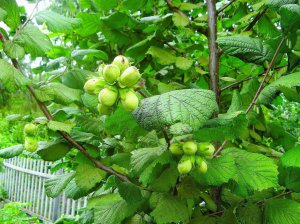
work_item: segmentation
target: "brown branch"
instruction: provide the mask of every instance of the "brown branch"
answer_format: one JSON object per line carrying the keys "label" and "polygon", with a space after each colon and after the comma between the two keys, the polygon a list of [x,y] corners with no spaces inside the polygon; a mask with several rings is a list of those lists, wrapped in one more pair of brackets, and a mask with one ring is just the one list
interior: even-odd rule
{"label": "brown branch", "polygon": [[[221,92],[233,87],[237,86],[242,83],[246,81],[250,80],[257,77],[263,76],[266,72],[265,70],[263,73],[257,74],[258,75],[248,77],[241,80],[233,83],[229,85],[222,88],[221,91]],[[279,70],[285,67],[287,67],[287,65],[283,65],[285,66],[280,66],[273,69],[275,70]]]}
{"label": "brown branch", "polygon": [[[280,50],[283,44],[286,39],[286,36],[284,36],[281,41],[277,48],[275,53],[274,54],[270,64],[268,67],[268,68],[260,85],[253,99],[248,107],[246,111],[246,115],[251,110],[255,103],[258,97],[263,89],[264,83],[265,83],[268,76],[274,63],[275,63],[276,58],[279,53]],[[215,153],[213,157],[214,158],[219,154],[225,145],[226,145],[227,142],[226,139]]]}
{"label": "brown branch", "polygon": [[220,100],[220,96],[219,77],[219,52],[217,42],[217,24],[216,1],[214,0],[207,0],[208,20],[208,33],[209,55],[209,63],[210,83],[210,88],[214,91],[216,95],[216,99],[219,105]]}
{"label": "brown branch", "polygon": [[250,31],[258,21],[266,12],[268,9],[268,7],[266,7],[261,11],[259,12],[253,20],[244,30],[245,31]]}
{"label": "brown branch", "polygon": [[[126,176],[113,170],[113,169],[101,163],[100,161],[96,160],[88,154],[84,147],[82,146],[78,143],[67,133],[62,131],[58,131],[59,134],[71,145],[76,148],[86,157],[91,161],[93,162],[96,167],[112,175],[114,175],[120,179],[120,180],[128,182],[132,182]],[[36,101],[39,107],[48,120],[53,121],[54,119],[53,117],[44,103],[39,100],[37,96],[33,87],[27,84],[27,88],[33,97]],[[17,69],[25,76],[23,72],[20,68],[18,61],[15,59],[11,59],[14,66]],[[5,38],[1,32],[0,33],[0,40],[5,43]]]}
{"label": "brown branch", "polygon": [[284,36],[281,41],[277,48],[275,53],[268,68],[262,81],[252,101],[246,111],[247,114],[250,110],[251,110],[255,103],[257,99],[263,88],[265,82],[275,62],[277,55],[278,55],[281,48],[283,44],[286,39],[286,36]]}
{"label": "brown branch", "polygon": [[230,0],[230,2],[225,5],[218,10],[217,13],[218,14],[219,14],[223,11],[233,3],[236,1],[234,0]]}
{"label": "brown branch", "polygon": [[170,138],[168,136],[167,131],[167,127],[163,127],[162,130],[165,140],[169,149],[170,146]]}
{"label": "brown branch", "polygon": [[225,140],[222,144],[217,150],[214,154],[213,157],[214,158],[218,155],[227,143],[227,140]]}
{"label": "brown branch", "polygon": [[17,31],[12,39],[13,40],[17,38],[20,33],[26,26],[31,19],[32,19],[34,12],[41,0],[37,0],[37,1],[31,13],[27,19],[18,31]]}
{"label": "brown branch", "polygon": [[259,205],[263,204],[266,200],[274,199],[282,197],[290,194],[294,192],[292,191],[286,191],[285,193],[285,191],[281,193],[270,198],[256,202],[258,203],[255,204]]}
{"label": "brown branch", "polygon": [[166,1],[168,8],[184,16],[186,16],[185,13],[184,13],[178,8],[172,5],[171,1],[170,0],[166,0]]}
{"label": "brown branch", "polygon": [[[266,202],[267,200],[279,198],[290,194],[294,192],[292,191],[287,191],[269,198],[264,200],[259,201],[255,204],[260,205]],[[224,210],[220,210],[222,211],[213,212],[215,213],[208,214],[208,216],[211,216],[220,215],[226,211]]]}

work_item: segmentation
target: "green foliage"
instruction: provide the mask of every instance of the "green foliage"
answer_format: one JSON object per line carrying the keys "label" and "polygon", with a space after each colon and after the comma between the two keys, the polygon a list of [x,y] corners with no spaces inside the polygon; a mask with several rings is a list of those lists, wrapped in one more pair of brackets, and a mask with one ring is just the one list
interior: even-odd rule
{"label": "green foliage", "polygon": [[153,200],[152,205],[154,209],[151,214],[156,222],[156,223],[161,224],[171,223],[174,222],[187,221],[189,218],[189,212],[186,201],[176,197],[162,194],[158,194],[156,195],[152,195]]}
{"label": "green foliage", "polygon": [[20,88],[24,86],[29,83],[29,80],[22,75],[20,71],[16,69],[10,64],[4,60],[0,59],[0,80],[2,84],[8,90],[6,91],[14,92],[19,88]]}
{"label": "green foliage", "polygon": [[25,51],[33,56],[43,56],[45,52],[50,50],[52,47],[52,43],[47,35],[43,34],[37,27],[29,24],[22,30],[16,40],[19,43],[24,46]]}
{"label": "green foliage", "polygon": [[126,218],[132,215],[136,210],[139,205],[135,203],[129,204],[124,200],[122,198],[119,194],[113,193],[115,194],[108,194],[93,198],[89,201],[88,208],[94,208],[94,211],[95,223],[104,224],[108,223],[115,224],[119,223]]}
{"label": "green foliage", "polygon": [[194,138],[197,140],[209,141],[214,140],[226,140],[233,139],[238,137],[247,129],[247,125],[248,123],[246,117],[246,115],[242,112],[234,112],[236,113],[220,115],[219,116],[218,118],[207,121],[201,129],[195,132],[194,133]]}
{"label": "green foliage", "polygon": [[72,173],[68,173],[57,176],[56,176],[53,178],[46,180],[45,184],[45,188],[47,196],[50,197],[56,197],[63,191],[73,178],[74,178],[75,174],[73,171]]}
{"label": "green foliage", "polygon": [[[217,13],[216,35],[219,49],[209,48],[214,42],[207,30],[214,30],[208,22],[208,10],[206,2],[150,0],[107,0],[51,1],[50,6],[42,11],[37,7],[33,17],[23,24],[30,17],[25,7],[18,7],[16,1],[0,0],[1,39],[0,72],[0,157],[4,159],[24,155],[55,162],[53,170],[64,169],[68,172],[45,181],[46,195],[56,197],[64,191],[67,197],[75,200],[89,195],[88,208],[81,211],[74,217],[63,217],[55,223],[109,223],[114,224],[179,223],[229,223],[260,224],[299,223],[299,205],[298,201],[300,171],[299,162],[299,84],[300,38],[299,4],[298,0],[236,1]],[[29,142],[39,142],[37,152],[23,152],[23,145]],[[32,123],[37,127],[37,131],[23,133],[24,123]],[[279,52],[264,83],[264,73],[270,64],[277,49]],[[107,62],[113,62],[115,68],[109,72],[104,67]],[[228,3],[220,0],[215,6],[219,10]],[[213,59],[214,54],[219,54],[216,68]],[[22,223],[15,214],[12,223]],[[284,36],[283,46],[278,50],[278,46]],[[130,73],[122,71],[132,65]],[[215,85],[221,92],[210,90]],[[100,103],[97,94],[104,89],[100,97]],[[105,92],[109,92],[109,101]]]}
{"label": "green foliage", "polygon": [[37,217],[29,217],[26,213],[26,212],[22,210],[22,209],[30,204],[26,203],[15,202],[13,203],[9,203],[5,205],[1,210],[0,208],[0,222],[3,223],[14,223],[25,224],[29,223],[36,224],[40,223],[40,222]]}
{"label": "green foliage", "polygon": [[6,148],[0,150],[0,157],[5,158],[11,158],[19,155],[23,152],[24,148],[23,145],[16,145]]}
{"label": "green foliage", "polygon": [[192,175],[195,179],[198,182],[203,185],[208,185],[217,186],[226,183],[236,175],[239,168],[236,166],[235,161],[233,157],[229,155],[224,155],[226,156],[220,157],[210,161],[208,164],[208,169],[206,173],[205,174],[201,174],[197,172],[193,172]]}
{"label": "green foliage", "polygon": [[70,88],[60,83],[49,83],[49,84],[41,86],[39,90],[36,91],[37,96],[40,101],[44,102],[53,101],[57,103],[64,104],[68,105],[74,102],[80,103],[81,101],[81,95],[82,91],[75,89]]}
{"label": "green foliage", "polygon": [[300,204],[297,202],[291,200],[285,199],[275,199],[267,201],[265,211],[265,217],[266,223],[275,224],[285,223],[290,224],[295,224],[299,222],[300,221],[300,217],[298,215],[300,208]]}
{"label": "green foliage", "polygon": [[259,97],[258,101],[264,104],[268,104],[272,102],[272,100],[276,94],[276,93],[281,92],[286,93],[285,96],[288,97],[292,97],[293,101],[294,100],[300,101],[298,94],[296,93],[294,94],[290,92],[298,91],[295,89],[300,85],[299,81],[299,77],[300,73],[299,72],[288,75],[289,76],[284,76],[275,81],[264,89]]}
{"label": "green foliage", "polygon": [[280,159],[279,172],[279,179],[281,184],[292,190],[299,192],[300,188],[299,187],[299,173],[300,165],[299,167],[300,151],[300,147],[295,147],[297,148],[291,149],[284,154]]}
{"label": "green foliage", "polygon": [[278,180],[277,175],[277,168],[272,159],[260,154],[254,153],[244,152],[239,149],[233,148],[228,148],[223,151],[223,155],[230,155],[234,158],[236,166],[238,167],[236,175],[233,177],[233,181],[229,185],[233,192],[241,196],[247,196],[253,194],[255,190],[261,191],[270,188],[276,188]]}
{"label": "green foliage", "polygon": [[56,142],[39,142],[38,146],[38,150],[37,152],[42,159],[46,161],[54,161],[60,159],[67,154],[67,153],[70,149],[70,146],[66,143],[58,141],[54,141]]}
{"label": "green foliage", "polygon": [[106,174],[104,171],[100,170],[97,168],[87,164],[80,164],[76,169],[76,173],[75,180],[78,187],[84,190],[89,190],[91,189],[98,183],[103,179],[104,179]]}

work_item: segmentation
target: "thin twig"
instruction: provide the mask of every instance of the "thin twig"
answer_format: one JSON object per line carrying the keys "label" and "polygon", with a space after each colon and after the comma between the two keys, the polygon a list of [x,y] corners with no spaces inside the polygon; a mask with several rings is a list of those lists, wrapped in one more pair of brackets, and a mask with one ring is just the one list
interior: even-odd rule
{"label": "thin twig", "polygon": [[266,12],[268,9],[268,7],[266,7],[261,11],[259,12],[250,24],[246,27],[244,31],[250,31],[258,21]]}
{"label": "thin twig", "polygon": [[16,33],[12,39],[13,40],[15,40],[23,29],[24,29],[30,20],[32,19],[34,12],[41,0],[37,0],[37,1],[30,15],[21,27]]}
{"label": "thin twig", "polygon": [[285,191],[281,193],[270,198],[263,200],[257,202],[256,204],[258,205],[262,204],[266,201],[272,199],[274,199],[282,197],[290,194],[294,192],[292,191],[286,191],[285,193]]}
{"label": "thin twig", "polygon": [[234,0],[230,0],[230,2],[225,5],[218,10],[217,13],[218,14],[219,14],[223,11],[233,3],[236,1]]}
{"label": "thin twig", "polygon": [[[233,83],[229,85],[222,88],[221,91],[221,92],[231,88],[237,86],[242,83],[246,81],[250,80],[257,77],[263,76],[266,72],[267,71],[265,71],[261,73],[256,75],[245,78],[239,81]],[[280,66],[273,69],[275,70],[279,70],[285,67],[287,67],[287,65],[283,65],[285,66]]]}
{"label": "thin twig", "polygon": [[170,138],[168,136],[167,131],[167,127],[163,127],[162,130],[165,140],[169,149],[170,146]]}
{"label": "thin twig", "polygon": [[257,99],[263,88],[265,82],[275,62],[277,55],[278,55],[281,48],[283,44],[286,39],[286,36],[284,36],[281,41],[277,48],[275,53],[268,68],[262,81],[252,101],[246,111],[247,114],[250,110],[251,110],[255,103]]}
{"label": "thin twig", "polygon": [[184,16],[186,16],[185,13],[184,13],[178,8],[172,5],[171,1],[170,0],[166,0],[167,5],[169,8],[170,9]]}
{"label": "thin twig", "polygon": [[214,154],[213,157],[214,158],[218,155],[227,143],[227,140],[225,140],[222,144],[217,150]]}
{"label": "thin twig", "polygon": [[[286,36],[284,36],[281,41],[277,48],[275,53],[274,54],[270,64],[258,89],[253,99],[247,109],[246,112],[247,113],[251,110],[255,103],[263,88],[264,84],[265,83],[268,76],[279,52],[286,38]],[[225,140],[215,153],[213,157],[214,158],[219,154],[227,142],[226,140]]]}
{"label": "thin twig", "polygon": [[[290,191],[286,191],[288,192],[284,192],[280,194],[279,194],[267,199],[259,201],[255,204],[260,205],[266,202],[267,200],[279,198],[290,194],[294,192]],[[213,212],[215,213],[208,214],[208,216],[212,216],[219,215],[225,212],[225,210],[220,210],[222,211]]]}

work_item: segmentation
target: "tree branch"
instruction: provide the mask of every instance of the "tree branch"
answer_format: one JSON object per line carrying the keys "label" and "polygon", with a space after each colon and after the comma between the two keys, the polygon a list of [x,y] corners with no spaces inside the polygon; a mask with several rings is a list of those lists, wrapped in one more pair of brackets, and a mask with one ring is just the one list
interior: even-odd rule
{"label": "tree branch", "polygon": [[246,111],[247,114],[250,110],[251,110],[255,103],[257,99],[263,88],[265,82],[275,62],[277,55],[278,55],[281,48],[283,44],[286,39],[286,36],[284,36],[281,41],[277,48],[275,53],[268,68],[262,81],[252,101]]}
{"label": "tree branch", "polygon": [[268,7],[266,7],[261,11],[259,12],[253,20],[244,30],[245,31],[250,31],[258,21],[266,12],[268,9]]}
{"label": "tree branch", "polygon": [[225,5],[218,10],[217,13],[218,14],[219,14],[223,11],[233,3],[236,1],[234,0],[230,0],[230,2]]}
{"label": "tree branch", "polygon": [[[178,13],[183,16],[186,16],[184,12],[183,12],[178,8],[172,5],[171,1],[170,0],[166,0],[167,5],[169,9],[176,12],[177,13]],[[206,36],[208,36],[207,30],[205,28],[193,26],[193,23],[190,23],[191,26],[192,24],[193,29],[194,27],[196,31]]]}
{"label": "tree branch", "polygon": [[[278,55],[281,48],[283,44],[286,39],[286,36],[284,36],[281,41],[277,48],[275,53],[274,54],[270,64],[268,67],[268,68],[260,85],[253,99],[248,107],[246,111],[246,115],[252,109],[258,97],[263,89],[264,83],[265,83],[268,76],[275,62],[277,55]],[[214,159],[221,151],[226,144],[228,142],[225,140],[215,153],[213,156]]]}
{"label": "tree branch", "polygon": [[31,13],[27,19],[18,31],[17,31],[12,39],[13,40],[17,38],[20,33],[26,26],[31,19],[32,19],[34,12],[41,0],[37,0],[37,1]]}
{"label": "tree branch", "polygon": [[169,8],[170,9],[184,16],[186,16],[180,9],[172,5],[172,4],[170,0],[166,0],[167,5]]}
{"label": "tree branch", "polygon": [[[257,74],[258,75],[248,77],[241,80],[233,83],[229,85],[222,88],[221,91],[221,92],[233,87],[237,86],[242,83],[246,81],[250,80],[257,77],[263,76],[266,72],[265,70],[263,73]],[[287,67],[287,65],[283,65],[285,66],[280,66],[273,69],[275,70],[279,70],[285,67]]]}
{"label": "tree branch", "polygon": [[[107,166],[106,166],[99,161],[90,156],[85,149],[85,148],[78,143],[67,133],[62,131],[58,131],[59,134],[71,145],[76,148],[86,157],[91,161],[93,162],[96,167],[108,173],[117,177],[121,180],[127,182],[131,182],[126,176],[115,171],[111,168]],[[33,97],[36,101],[39,107],[48,120],[53,121],[54,119],[53,117],[44,103],[39,100],[37,96],[33,87],[27,84],[27,88]],[[11,59],[14,66],[17,69],[25,76],[19,65],[18,61],[15,59]],[[0,39],[3,43],[4,42],[6,41],[4,36],[0,31]]]}
{"label": "tree branch", "polygon": [[208,33],[209,55],[209,63],[210,83],[210,88],[214,91],[216,95],[216,99],[219,104],[220,100],[220,96],[219,77],[219,52],[217,42],[217,22],[216,1],[214,0],[207,0],[208,20]]}
{"label": "tree branch", "polygon": [[[279,198],[290,194],[294,192],[292,191],[287,191],[282,193],[281,193],[272,197],[268,198],[264,200],[259,201],[255,204],[260,205],[266,202],[267,200]],[[224,210],[220,210],[222,211],[213,212],[215,213],[208,214],[208,216],[211,216],[220,215],[226,211]]]}

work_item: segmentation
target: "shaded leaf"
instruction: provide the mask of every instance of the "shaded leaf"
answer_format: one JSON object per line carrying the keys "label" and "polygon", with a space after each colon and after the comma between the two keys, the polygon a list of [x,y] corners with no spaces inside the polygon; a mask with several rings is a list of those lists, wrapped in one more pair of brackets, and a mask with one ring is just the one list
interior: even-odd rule
{"label": "shaded leaf", "polygon": [[239,137],[247,129],[248,123],[245,112],[234,112],[236,113],[226,114],[222,114],[217,118],[207,121],[202,128],[196,131],[193,136],[195,140],[209,141],[213,140],[216,141],[220,141],[233,139]]}
{"label": "shaded leaf", "polygon": [[62,158],[63,157],[69,152],[70,148],[70,147],[67,143],[61,142],[39,142],[38,145],[38,149],[37,153],[41,156],[43,160],[48,161],[55,161]]}

